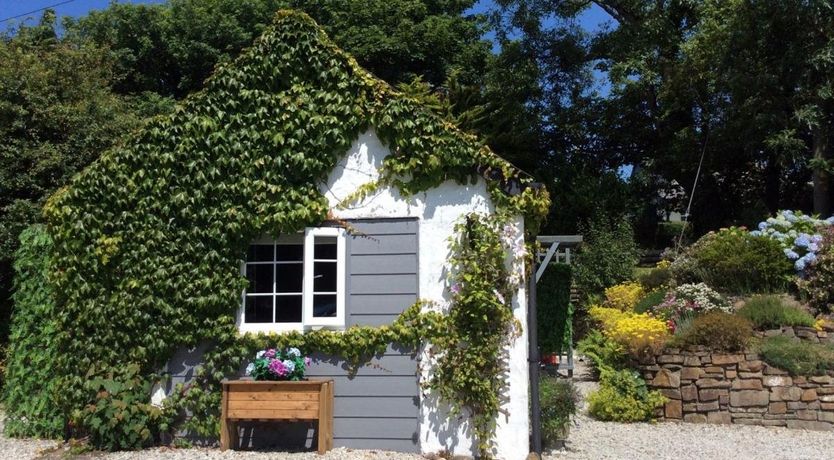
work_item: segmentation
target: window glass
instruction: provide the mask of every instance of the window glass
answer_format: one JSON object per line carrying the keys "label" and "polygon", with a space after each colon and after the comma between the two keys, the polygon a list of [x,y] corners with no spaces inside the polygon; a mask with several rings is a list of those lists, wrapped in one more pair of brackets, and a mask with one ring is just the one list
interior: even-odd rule
{"label": "window glass", "polygon": [[336,237],[316,236],[315,241],[314,258],[317,260],[337,260],[337,241]]}
{"label": "window glass", "polygon": [[276,293],[295,293],[300,294],[303,290],[303,263],[296,263],[292,264],[276,264]]}
{"label": "window glass", "polygon": [[246,268],[246,275],[249,281],[249,285],[248,292],[253,293],[273,293],[273,274],[274,266],[271,264],[248,264]]}
{"label": "window glass", "polygon": [[282,244],[278,243],[276,248],[277,250],[277,260],[282,261],[294,261],[303,262],[304,248],[303,244]]}
{"label": "window glass", "polygon": [[247,296],[246,301],[245,314],[246,322],[251,323],[273,323],[273,296]]}
{"label": "window glass", "polygon": [[274,260],[274,244],[253,244],[249,246],[249,251],[247,257],[247,262],[270,262]]}
{"label": "window glass", "polygon": [[315,294],[313,301],[313,317],[335,317],[337,314],[337,295],[327,295]]}
{"label": "window glass", "polygon": [[275,321],[278,323],[298,323],[302,321],[302,295],[291,295],[289,296],[279,296],[275,297],[276,301],[276,306]]}
{"label": "window glass", "polygon": [[315,293],[323,292],[334,293],[337,291],[337,261],[329,262],[316,261],[314,264],[314,279],[313,288]]}

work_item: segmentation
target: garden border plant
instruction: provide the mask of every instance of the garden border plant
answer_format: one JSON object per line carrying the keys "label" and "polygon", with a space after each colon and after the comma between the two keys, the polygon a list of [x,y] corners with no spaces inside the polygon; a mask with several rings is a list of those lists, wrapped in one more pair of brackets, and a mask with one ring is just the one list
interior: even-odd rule
{"label": "garden border plant", "polygon": [[[54,347],[51,372],[38,382],[22,379],[9,391],[35,393],[49,401],[47,412],[79,435],[90,435],[95,448],[136,448],[152,443],[160,432],[173,431],[183,409],[191,410],[190,429],[216,436],[220,379],[235,372],[251,353],[266,346],[298,348],[338,356],[355,366],[394,343],[415,346],[428,341],[437,360],[434,379],[427,383],[458,411],[469,411],[480,456],[489,457],[506,366],[500,352],[518,329],[512,318],[512,288],[523,278],[506,268],[502,233],[508,216],[524,215],[526,228],[533,233],[549,207],[548,193],[477,141],[361,69],[352,58],[334,46],[315,23],[303,13],[279,11],[273,25],[233,63],[219,66],[202,91],[187,98],[172,114],[156,118],[97,161],[49,199],[44,210],[53,247],[45,264],[52,295],[48,298],[21,299],[19,305],[39,305],[53,313],[43,324],[54,332],[33,337],[30,349],[15,345],[8,374],[21,375],[23,365],[43,344]],[[498,214],[492,218],[473,216],[457,227],[459,238],[453,245],[453,282],[462,282],[462,289],[454,295],[447,315],[421,302],[411,307],[389,326],[271,335],[239,335],[234,320],[246,281],[238,272],[249,242],[262,235],[279,236],[332,219],[326,199],[318,189],[358,135],[372,127],[393,153],[383,160],[380,179],[361,188],[351,199],[357,199],[383,186],[395,187],[406,196],[430,189],[450,180],[468,184],[483,176]],[[145,388],[176,349],[206,342],[213,342],[194,384],[179,389],[156,422]],[[61,431],[25,416],[37,412],[27,402],[5,396],[15,435],[58,436]],[[117,404],[107,387],[127,392],[134,404],[104,431],[95,428]],[[18,332],[32,328],[23,312],[17,315]],[[94,391],[88,385],[94,377],[101,387]],[[133,439],[118,435],[133,431],[140,434]],[[23,269],[21,283],[30,283]]]}

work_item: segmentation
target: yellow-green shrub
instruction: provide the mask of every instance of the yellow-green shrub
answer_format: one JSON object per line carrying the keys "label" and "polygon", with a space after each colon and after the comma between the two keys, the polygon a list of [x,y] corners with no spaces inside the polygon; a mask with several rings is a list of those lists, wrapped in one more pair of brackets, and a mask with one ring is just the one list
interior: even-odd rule
{"label": "yellow-green shrub", "polygon": [[625,282],[610,287],[605,290],[605,296],[606,298],[605,305],[612,308],[616,308],[623,311],[631,311],[644,294],[644,289],[638,282]]}
{"label": "yellow-green shrub", "polygon": [[601,325],[603,334],[620,345],[630,354],[639,355],[649,351],[656,351],[661,348],[668,338],[668,329],[665,322],[646,313],[640,314],[620,310],[613,308],[594,306],[589,309],[590,316]]}
{"label": "yellow-green shrub", "polygon": [[590,393],[587,398],[589,412],[594,418],[605,421],[630,422],[636,422],[649,420],[653,418],[654,410],[666,403],[666,399],[659,391],[649,391],[645,382],[636,372],[629,370],[604,370],[601,375],[599,390]]}

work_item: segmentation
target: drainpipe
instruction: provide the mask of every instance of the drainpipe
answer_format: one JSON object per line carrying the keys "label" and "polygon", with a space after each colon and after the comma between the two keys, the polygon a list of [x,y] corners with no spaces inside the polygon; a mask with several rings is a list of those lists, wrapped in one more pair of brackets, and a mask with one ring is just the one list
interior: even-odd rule
{"label": "drainpipe", "polygon": [[532,259],[528,291],[528,359],[530,386],[531,412],[531,451],[541,455],[542,450],[540,397],[539,390],[540,356],[538,344],[537,329],[537,301],[536,276],[537,264],[535,254]]}

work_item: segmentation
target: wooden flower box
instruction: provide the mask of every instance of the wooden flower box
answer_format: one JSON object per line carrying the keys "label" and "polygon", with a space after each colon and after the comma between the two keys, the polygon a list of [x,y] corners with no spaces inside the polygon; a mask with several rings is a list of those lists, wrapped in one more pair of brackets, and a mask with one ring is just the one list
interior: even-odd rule
{"label": "wooden flower box", "polygon": [[236,422],[244,421],[318,421],[318,453],[322,454],[332,448],[333,440],[333,380],[280,381],[228,380],[223,381],[220,444],[222,451],[238,445]]}

